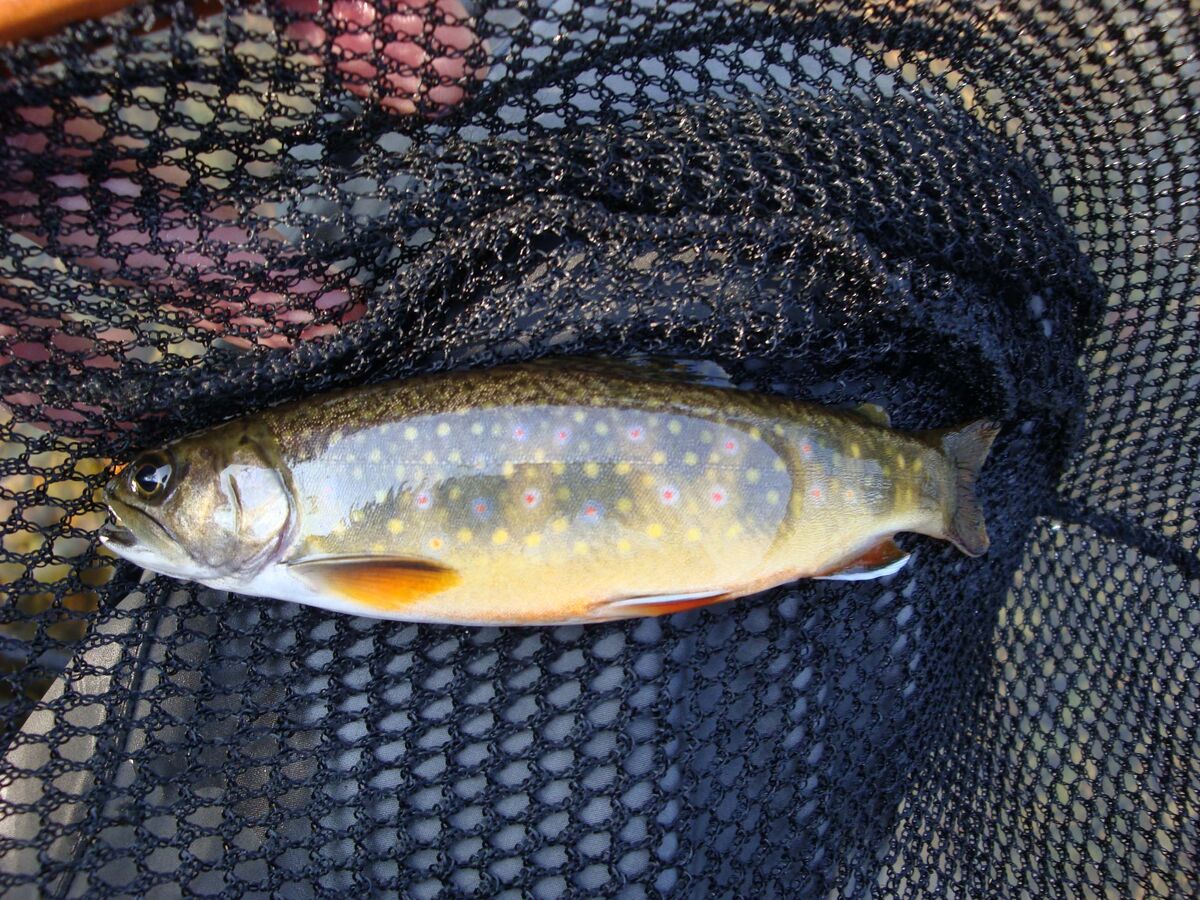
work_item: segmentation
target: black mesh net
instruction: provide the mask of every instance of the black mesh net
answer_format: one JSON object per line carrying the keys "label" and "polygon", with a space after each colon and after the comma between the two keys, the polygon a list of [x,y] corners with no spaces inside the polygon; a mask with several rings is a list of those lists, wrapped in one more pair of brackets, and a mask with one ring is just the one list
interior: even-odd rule
{"label": "black mesh net", "polygon": [[[13,896],[400,893],[410,896],[1194,896],[1200,811],[1200,530],[1200,311],[1197,21],[1185,3],[888,2],[773,5],[718,0],[632,3],[276,0],[264,3],[142,5],[0,51],[0,333],[1,675],[0,887]],[[876,401],[903,427],[935,427],[988,414],[1006,425],[980,486],[994,546],[980,561],[918,539],[916,563],[888,583],[802,583],[700,612],[589,627],[477,629],[378,622],[212,591],[144,574],[98,550],[99,488],[112,461],[199,427],[321,389],[446,368],[570,353],[651,353],[719,361],[746,387],[829,402]]]}

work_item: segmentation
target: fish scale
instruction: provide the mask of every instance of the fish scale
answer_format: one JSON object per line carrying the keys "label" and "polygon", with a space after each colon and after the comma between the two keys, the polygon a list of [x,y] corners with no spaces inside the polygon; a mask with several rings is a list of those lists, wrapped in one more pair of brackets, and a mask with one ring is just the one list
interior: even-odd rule
{"label": "fish scale", "polygon": [[157,499],[138,496],[137,463],[109,486],[110,503],[132,538],[113,549],[217,586],[370,615],[425,621],[500,624],[583,622],[691,608],[803,577],[863,577],[893,571],[906,557],[890,540],[900,530],[950,539],[969,552],[982,552],[987,540],[970,485],[996,430],[986,423],[925,435],[904,434],[855,414],[688,380],[677,372],[592,360],[568,360],[464,372],[371,386],[272,409],[191,437],[151,455],[157,472],[186,472]]}

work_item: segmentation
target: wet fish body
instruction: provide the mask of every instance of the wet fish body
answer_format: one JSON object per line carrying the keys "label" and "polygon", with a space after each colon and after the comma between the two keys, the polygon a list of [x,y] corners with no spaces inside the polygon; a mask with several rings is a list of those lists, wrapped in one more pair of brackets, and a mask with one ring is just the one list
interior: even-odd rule
{"label": "wet fish body", "polygon": [[106,494],[119,523],[105,538],[111,549],[147,567],[238,592],[302,602],[349,613],[419,621],[478,624],[541,624],[596,621],[694,608],[805,577],[872,577],[895,570],[907,559],[890,539],[901,530],[949,539],[972,556],[986,550],[987,538],[971,486],[996,430],[989,422],[930,434],[903,434],[859,414],[654,375],[635,366],[559,361],[419,378],[355,389],[275,408],[189,437],[135,461],[110,484]]}

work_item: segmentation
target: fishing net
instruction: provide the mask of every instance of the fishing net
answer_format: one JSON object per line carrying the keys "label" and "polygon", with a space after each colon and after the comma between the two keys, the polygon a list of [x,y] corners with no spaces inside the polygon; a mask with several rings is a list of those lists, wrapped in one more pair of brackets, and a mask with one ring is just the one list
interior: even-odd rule
{"label": "fishing net", "polygon": [[[1195,896],[1200,786],[1200,529],[1200,259],[1197,255],[1198,21],[1183,2],[826,2],[780,6],[719,0],[635,3],[266,0],[139,5],[0,50],[0,499],[6,519],[0,546],[0,887],[9,896],[319,895],[400,891],[406,896]],[[703,611],[588,627],[478,629],[370,621],[153,578],[99,550],[100,487],[112,462],[214,422],[335,386],[552,355],[637,353],[717,361],[744,387],[831,403],[878,402],[902,428],[939,427],[987,415],[1006,426],[980,483],[993,548],[976,561],[928,539],[902,538],[915,563],[883,583],[800,583]]]}

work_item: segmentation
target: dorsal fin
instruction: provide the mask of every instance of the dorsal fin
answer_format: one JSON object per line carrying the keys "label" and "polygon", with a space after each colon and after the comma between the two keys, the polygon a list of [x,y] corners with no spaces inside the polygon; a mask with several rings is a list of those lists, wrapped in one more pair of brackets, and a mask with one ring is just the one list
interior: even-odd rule
{"label": "dorsal fin", "polygon": [[890,416],[883,407],[872,403],[861,403],[847,407],[848,411],[852,412],[867,421],[880,426],[887,427],[891,426]]}
{"label": "dorsal fin", "polygon": [[529,364],[557,368],[568,368],[622,376],[647,381],[691,384],[725,388],[736,388],[731,377],[719,364],[709,360],[681,359],[651,355],[636,355],[626,358],[615,358],[602,356],[550,357],[541,359]]}

